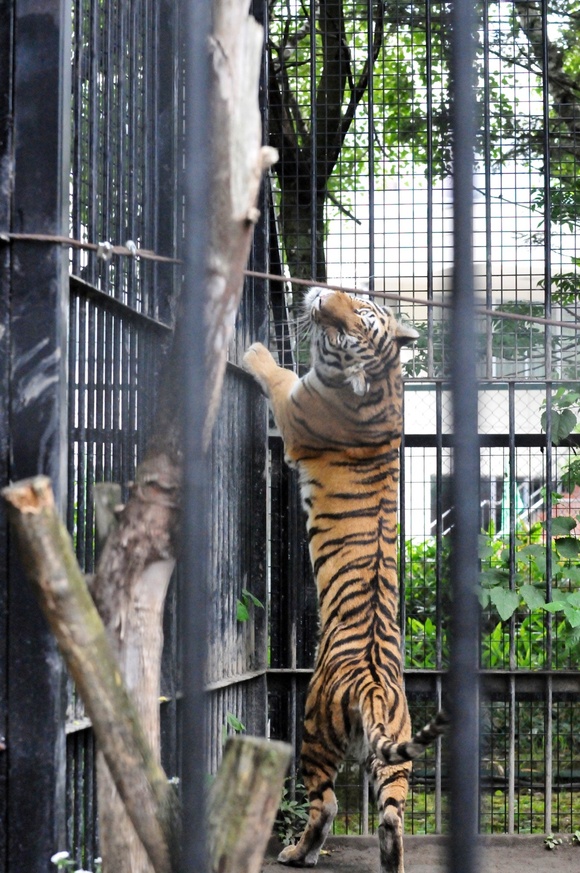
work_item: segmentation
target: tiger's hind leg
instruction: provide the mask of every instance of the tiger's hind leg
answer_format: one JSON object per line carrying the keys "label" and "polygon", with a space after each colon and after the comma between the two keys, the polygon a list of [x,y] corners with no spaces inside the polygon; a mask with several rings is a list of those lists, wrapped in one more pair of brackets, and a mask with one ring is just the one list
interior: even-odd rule
{"label": "tiger's hind leg", "polygon": [[283,864],[302,867],[315,866],[338,809],[334,786],[338,770],[346,754],[350,732],[350,721],[348,713],[348,695],[336,675],[338,670],[319,661],[311,679],[306,699],[303,737],[300,760],[302,776],[310,806],[308,821],[297,845],[286,847],[278,856],[278,861]]}
{"label": "tiger's hind leg", "polygon": [[380,855],[380,873],[404,873],[403,832],[403,818],[408,787],[411,764],[386,765],[377,759],[374,755],[370,755],[367,761],[367,768],[372,779],[379,812],[379,826],[378,831]]}
{"label": "tiger's hind leg", "polygon": [[282,864],[288,864],[294,867],[314,867],[331,827],[338,809],[334,787],[337,772],[346,750],[346,740],[343,747],[333,745],[329,737],[324,741],[319,741],[320,731],[316,724],[317,718],[325,707],[318,701],[316,706],[311,707],[307,699],[300,763],[304,785],[310,805],[307,824],[302,835],[295,846],[287,846],[278,856],[278,861]]}
{"label": "tiger's hind leg", "polygon": [[297,845],[285,847],[278,857],[279,862],[286,865],[301,867],[312,867],[316,865],[320,852],[334,820],[338,807],[334,787],[337,769],[325,761],[324,766],[315,767],[310,763],[307,768],[304,763],[309,760],[310,749],[305,742],[302,749],[302,761],[303,779],[310,805],[308,822]]}

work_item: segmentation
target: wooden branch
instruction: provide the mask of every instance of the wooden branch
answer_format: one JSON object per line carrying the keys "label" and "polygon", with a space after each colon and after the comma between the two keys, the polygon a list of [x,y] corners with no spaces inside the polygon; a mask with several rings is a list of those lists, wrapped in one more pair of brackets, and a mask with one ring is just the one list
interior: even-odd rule
{"label": "wooden branch", "polygon": [[338,136],[341,129],[344,95],[347,83],[352,77],[351,53],[346,38],[344,20],[343,0],[324,0],[320,5],[319,21],[322,43],[322,54],[323,62],[319,80],[316,86],[316,130],[311,132],[311,142],[312,160],[316,162],[317,173],[319,184],[326,186],[339,155]]}
{"label": "wooden branch", "polygon": [[208,386],[208,410],[205,429],[205,442],[207,446],[218,409],[228,349],[243,288],[243,271],[247,263],[255,224],[259,217],[257,201],[263,174],[278,158],[276,149],[262,146],[262,127],[258,100],[259,82],[264,36],[263,29],[249,13],[249,0],[215,0],[213,31],[210,46],[212,81],[212,151],[214,163],[213,199],[215,206],[210,217],[210,238],[206,305],[204,314],[207,333],[206,350],[206,372],[211,375]]}
{"label": "wooden branch", "polygon": [[249,737],[237,737],[228,739],[221,766],[210,793],[208,815],[208,841],[211,873],[259,873],[282,793],[283,783],[291,755],[291,748],[288,744]]}
{"label": "wooden branch", "polygon": [[[181,498],[181,465],[176,443],[168,436],[174,422],[161,422],[157,423],[167,445],[175,450],[173,456],[160,451],[140,463],[126,506],[117,514],[118,518],[105,543],[91,587],[96,606],[107,630],[109,640],[125,684],[132,697],[140,722],[156,761],[160,767],[160,733],[159,712],[160,670],[163,641],[163,615],[166,594],[173,568]],[[101,850],[105,873],[150,873],[151,866],[121,796],[116,791],[114,774],[110,774],[99,750],[97,762]]]}
{"label": "wooden branch", "polygon": [[[541,3],[528,0],[516,0],[514,6],[516,15],[521,28],[529,42],[531,56],[537,64],[539,74],[545,74],[549,91],[552,98],[556,118],[566,126],[571,138],[566,143],[566,151],[577,157],[579,153],[578,142],[580,131],[579,113],[580,95],[580,80],[569,74],[564,67],[564,56],[557,46],[547,36],[547,44],[544,48],[544,32],[542,24],[545,7]],[[547,62],[547,68],[544,72],[545,58]]]}
{"label": "wooden branch", "polygon": [[97,538],[100,545],[105,542],[109,534],[116,524],[116,515],[120,508],[122,491],[120,483],[101,482],[93,484],[93,492],[95,504],[95,517]]}
{"label": "wooden branch", "polygon": [[74,554],[70,537],[57,515],[49,479],[43,475],[14,484],[1,492],[9,504],[11,519],[17,534],[21,559],[90,717],[98,743],[129,816],[150,858],[155,873],[170,873],[177,847],[176,828],[179,817],[177,798],[143,733],[137,713],[124,685],[103,624],[92,600]]}

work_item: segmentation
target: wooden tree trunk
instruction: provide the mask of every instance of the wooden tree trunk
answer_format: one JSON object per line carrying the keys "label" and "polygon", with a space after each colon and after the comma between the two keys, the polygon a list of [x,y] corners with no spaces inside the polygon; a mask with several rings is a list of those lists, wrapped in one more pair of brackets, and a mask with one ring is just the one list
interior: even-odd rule
{"label": "wooden tree trunk", "polygon": [[278,807],[284,780],[291,754],[291,748],[288,744],[247,737],[229,738],[224,752],[223,761],[210,793],[208,815],[208,840],[210,859],[211,873],[259,873]]}

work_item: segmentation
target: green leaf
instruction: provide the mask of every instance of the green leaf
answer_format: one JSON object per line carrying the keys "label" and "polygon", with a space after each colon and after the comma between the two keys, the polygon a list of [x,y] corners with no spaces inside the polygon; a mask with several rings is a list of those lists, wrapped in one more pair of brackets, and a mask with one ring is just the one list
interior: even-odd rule
{"label": "green leaf", "polygon": [[254,595],[251,592],[244,588],[242,592],[243,597],[251,602],[255,607],[264,609],[264,604]]}
{"label": "green leaf", "polygon": [[[552,410],[550,418],[551,422],[551,440],[553,444],[557,445],[563,441],[572,431],[575,427],[577,423],[576,415],[568,408],[564,408],[560,413],[556,410]],[[542,426],[546,431],[547,420],[547,416],[545,412],[542,416]]]}
{"label": "green leaf", "polygon": [[568,602],[565,606],[563,610],[565,616],[569,623],[572,628],[580,627],[580,609],[573,606]]}
{"label": "green leaf", "polygon": [[507,586],[509,582],[509,571],[493,568],[488,568],[481,572],[480,577],[481,584],[485,589],[497,585]]}
{"label": "green leaf", "polygon": [[575,537],[562,537],[555,539],[555,546],[559,554],[562,558],[573,559],[577,557],[580,552],[580,541]]}
{"label": "green leaf", "polygon": [[479,554],[479,558],[482,560],[486,560],[494,556],[496,550],[490,542],[489,537],[484,535],[480,535],[479,540],[479,546],[478,550]]}
{"label": "green leaf", "polygon": [[477,585],[477,595],[482,609],[484,609],[488,606],[490,602],[490,598],[489,591]]}
{"label": "green leaf", "polygon": [[236,615],[237,621],[242,622],[248,621],[249,617],[249,612],[247,607],[245,603],[238,599],[236,603],[237,611]]}
{"label": "green leaf", "polygon": [[246,730],[245,725],[233,714],[228,712],[226,715],[226,720],[228,725],[236,732],[242,732]]}
{"label": "green leaf", "polygon": [[[568,536],[577,525],[577,521],[575,518],[568,516],[557,516],[551,518],[551,531],[553,536]],[[542,526],[546,529],[548,522],[542,522]]]}
{"label": "green leaf", "polygon": [[575,607],[580,607],[580,591],[575,591],[577,592],[570,593],[567,598],[568,603]]}
{"label": "green leaf", "polygon": [[545,604],[545,597],[543,593],[533,585],[523,585],[520,590],[520,595],[527,606],[532,610],[539,608]]}
{"label": "green leaf", "polygon": [[516,560],[519,562],[524,561],[528,564],[530,562],[536,566],[540,573],[545,574],[546,570],[546,550],[545,546],[532,544],[525,546],[516,553]]}
{"label": "green leaf", "polygon": [[563,600],[558,600],[543,604],[545,605],[542,608],[551,613],[555,613],[564,610],[567,605],[567,602]]}
{"label": "green leaf", "polygon": [[510,618],[518,607],[520,600],[519,593],[499,586],[489,590],[490,600],[496,608],[501,619],[504,621]]}

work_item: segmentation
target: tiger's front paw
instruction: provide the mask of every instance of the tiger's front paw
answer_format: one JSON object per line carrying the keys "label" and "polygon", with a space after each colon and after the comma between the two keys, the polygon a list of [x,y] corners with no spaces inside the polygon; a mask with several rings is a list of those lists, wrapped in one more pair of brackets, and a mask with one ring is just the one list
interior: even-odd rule
{"label": "tiger's front paw", "polygon": [[265,367],[277,366],[271,354],[262,343],[257,342],[251,345],[244,354],[242,363],[245,370],[253,375],[261,373]]}
{"label": "tiger's front paw", "polygon": [[270,353],[262,343],[253,343],[245,353],[242,362],[243,368],[256,379],[266,394],[268,393],[268,381],[269,377],[277,368],[276,362]]}

